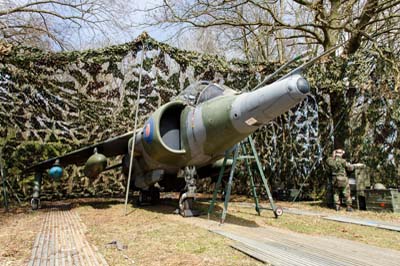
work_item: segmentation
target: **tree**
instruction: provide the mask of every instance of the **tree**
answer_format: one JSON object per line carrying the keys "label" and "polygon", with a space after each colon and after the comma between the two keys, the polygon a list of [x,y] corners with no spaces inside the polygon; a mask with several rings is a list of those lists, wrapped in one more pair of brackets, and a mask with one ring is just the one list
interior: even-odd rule
{"label": "tree", "polygon": [[231,35],[231,40],[242,42],[243,51],[248,56],[253,44],[259,51],[258,55],[267,52],[283,59],[283,47],[292,46],[297,50],[301,50],[305,47],[321,47],[326,50],[348,39],[344,52],[349,55],[355,53],[361,46],[364,40],[378,42],[383,38],[394,40],[399,33],[400,18],[400,0],[351,0],[347,1],[335,0],[298,0],[286,1],[278,0],[274,1],[248,0],[218,0],[214,1],[202,0],[163,0],[163,3],[153,10],[154,18],[154,23],[169,25],[180,24],[186,27],[204,28],[217,27],[224,30],[230,29],[236,33]]}
{"label": "tree", "polygon": [[99,35],[104,38],[110,33],[110,27],[114,30],[122,29],[125,25],[122,24],[124,15],[127,11],[121,0],[112,1],[100,0],[20,0],[16,1],[8,0],[3,0],[0,4],[0,36],[9,43],[25,44],[53,49],[67,49],[76,48],[79,44],[82,38],[93,38],[93,41],[103,41]]}
{"label": "tree", "polygon": [[179,48],[186,50],[196,51],[201,53],[214,54],[220,54],[222,51],[221,47],[218,42],[218,37],[216,36],[216,32],[209,29],[199,29],[192,32],[188,32],[188,34],[184,34],[181,36],[182,38],[177,39],[176,42]]}

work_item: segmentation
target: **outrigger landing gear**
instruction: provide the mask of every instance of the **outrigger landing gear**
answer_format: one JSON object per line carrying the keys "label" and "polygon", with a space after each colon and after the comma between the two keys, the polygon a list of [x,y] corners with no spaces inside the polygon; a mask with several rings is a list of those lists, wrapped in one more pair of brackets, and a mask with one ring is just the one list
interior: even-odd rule
{"label": "outrigger landing gear", "polygon": [[36,173],[35,174],[35,178],[33,188],[33,192],[32,196],[31,203],[32,210],[36,210],[40,208],[40,194],[42,178],[42,173],[38,172]]}
{"label": "outrigger landing gear", "polygon": [[31,201],[31,206],[32,210],[36,210],[40,208],[40,199],[38,198],[32,198]]}
{"label": "outrigger landing gear", "polygon": [[186,185],[183,193],[181,193],[179,200],[179,213],[184,217],[191,217],[200,215],[199,211],[193,210],[193,202],[195,198],[196,194],[196,181],[195,176],[197,175],[195,167],[191,167],[187,166],[184,170],[184,174]]}

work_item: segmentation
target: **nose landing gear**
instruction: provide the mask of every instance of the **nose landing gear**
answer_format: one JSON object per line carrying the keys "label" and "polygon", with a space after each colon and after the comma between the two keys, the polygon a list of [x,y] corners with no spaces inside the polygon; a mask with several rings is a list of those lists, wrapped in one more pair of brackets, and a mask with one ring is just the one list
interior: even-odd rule
{"label": "nose landing gear", "polygon": [[193,202],[195,198],[196,194],[196,181],[195,177],[197,174],[196,170],[194,166],[189,167],[188,165],[184,170],[184,174],[186,185],[184,189],[183,193],[181,193],[179,200],[179,214],[180,214],[184,217],[188,217],[199,216],[200,212],[196,210],[193,210]]}

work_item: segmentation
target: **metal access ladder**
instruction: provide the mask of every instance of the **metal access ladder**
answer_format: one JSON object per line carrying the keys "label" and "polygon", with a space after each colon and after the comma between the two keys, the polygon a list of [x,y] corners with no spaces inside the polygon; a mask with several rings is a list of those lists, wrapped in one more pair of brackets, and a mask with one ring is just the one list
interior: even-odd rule
{"label": "metal access ladder", "polygon": [[[283,214],[282,208],[276,206],[273,199],[257,153],[255,148],[254,141],[250,135],[249,137],[234,146],[233,150],[226,151],[222,166],[219,173],[218,180],[215,187],[212,200],[208,210],[208,218],[213,213],[217,195],[219,189],[221,185],[223,175],[230,153],[233,152],[233,161],[229,176],[229,179],[225,189],[225,195],[224,206],[223,211],[221,217],[221,225],[225,221],[228,209],[228,204],[230,197],[232,184],[235,170],[236,166],[238,160],[244,160],[248,174],[250,178],[251,189],[255,203],[255,209],[259,216],[260,214],[259,199],[257,195],[255,185],[253,173],[250,164],[250,160],[253,159],[255,160],[257,165],[257,169],[261,177],[264,186],[267,193],[271,207],[276,219]],[[248,154],[247,150],[246,145],[249,145],[251,150],[251,155]],[[239,157],[239,150],[241,150],[243,155]]]}

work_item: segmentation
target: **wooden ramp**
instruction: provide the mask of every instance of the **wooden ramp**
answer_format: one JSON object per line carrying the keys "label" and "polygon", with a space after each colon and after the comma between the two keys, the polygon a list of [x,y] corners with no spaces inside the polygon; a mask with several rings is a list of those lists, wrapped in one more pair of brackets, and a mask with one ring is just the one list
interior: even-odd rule
{"label": "wooden ramp", "polygon": [[[320,217],[324,219],[338,222],[355,224],[359,225],[372,227],[394,231],[400,232],[400,223],[391,223],[377,220],[365,219],[354,216],[353,217],[334,215],[313,211],[294,208],[283,208],[285,214],[286,213],[298,215],[312,216],[316,216]],[[256,205],[249,203],[234,203],[240,206],[245,207],[254,208]],[[271,210],[270,208],[264,207],[260,205],[262,210]]]}
{"label": "wooden ramp", "polygon": [[231,246],[261,261],[274,265],[308,265],[317,266],[332,265],[367,266],[371,265],[390,266],[399,265],[400,259],[400,252],[394,250],[381,248],[353,241],[331,237],[312,236],[288,231],[270,227],[251,228],[231,225],[224,225],[217,228],[210,228],[211,231],[231,239],[236,242]]}
{"label": "wooden ramp", "polygon": [[45,215],[41,230],[38,234],[32,250],[32,256],[28,266],[41,266],[76,265],[89,266],[108,265],[103,256],[97,250],[97,248],[88,243],[85,236],[86,226],[82,223],[78,214],[67,205],[55,207],[48,209],[42,210],[42,214]]}
{"label": "wooden ramp", "polygon": [[364,226],[377,227],[375,228],[390,230],[400,232],[400,225],[395,224],[391,223],[387,223],[385,222],[372,220],[360,219],[350,217],[336,216],[326,216],[328,217],[323,217],[323,219],[329,220],[346,223],[350,223]]}
{"label": "wooden ramp", "polygon": [[400,265],[400,251],[378,247],[354,241],[334,237],[303,234],[270,226],[255,226],[251,227],[229,224],[229,219],[226,224],[220,225],[217,221],[209,220],[205,217],[183,219],[180,217],[173,218],[201,227],[230,239],[234,240],[233,247],[263,262],[273,265],[297,266],[301,265],[320,266],[334,266],[338,265],[347,266],[370,266],[374,265],[385,266],[396,266]]}

